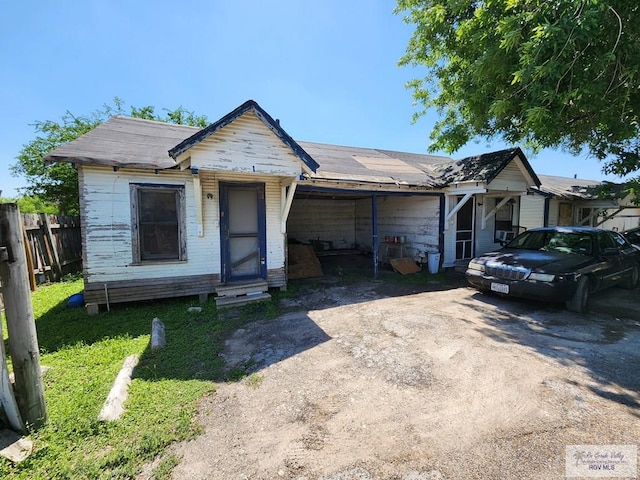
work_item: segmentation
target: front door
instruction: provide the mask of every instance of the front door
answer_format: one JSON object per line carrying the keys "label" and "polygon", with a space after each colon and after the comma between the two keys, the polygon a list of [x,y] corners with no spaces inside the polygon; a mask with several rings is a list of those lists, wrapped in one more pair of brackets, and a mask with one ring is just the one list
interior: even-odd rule
{"label": "front door", "polygon": [[[456,215],[456,260],[464,260],[471,259],[473,255],[474,221],[474,197],[471,197],[458,211]],[[457,200],[459,203],[463,197],[461,196]]]}
{"label": "front door", "polygon": [[265,203],[265,189],[264,184],[226,183],[220,183],[220,211],[222,274],[223,282],[260,278],[266,279],[266,226]]}

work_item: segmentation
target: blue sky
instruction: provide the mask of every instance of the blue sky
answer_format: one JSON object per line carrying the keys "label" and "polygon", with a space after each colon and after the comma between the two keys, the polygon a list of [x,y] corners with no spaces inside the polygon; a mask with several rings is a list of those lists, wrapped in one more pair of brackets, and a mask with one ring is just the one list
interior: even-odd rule
{"label": "blue sky", "polygon": [[[417,110],[404,83],[421,74],[421,70],[397,67],[413,29],[392,13],[396,3],[391,0],[324,0],[317,2],[299,0],[167,1],[161,0],[37,1],[3,2],[0,8],[0,99],[5,112],[0,119],[0,187],[3,196],[15,196],[25,180],[11,176],[9,170],[22,146],[34,138],[33,121],[58,120],[67,110],[77,115],[88,114],[119,96],[128,105],[175,109],[180,106],[208,117],[213,122],[250,98],[257,101],[296,140],[310,141],[426,153],[429,133],[436,119],[435,112],[412,125],[412,114]],[[598,162],[585,156],[572,157],[555,150],[528,156],[536,173],[615,181],[615,177],[605,177]],[[452,155],[454,159],[506,147],[504,143],[478,140]]]}

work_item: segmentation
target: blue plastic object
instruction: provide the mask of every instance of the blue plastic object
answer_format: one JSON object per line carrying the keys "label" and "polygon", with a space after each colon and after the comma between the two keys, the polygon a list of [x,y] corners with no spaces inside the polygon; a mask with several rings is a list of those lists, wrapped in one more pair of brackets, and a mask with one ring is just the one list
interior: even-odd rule
{"label": "blue plastic object", "polygon": [[70,308],[74,308],[83,307],[85,303],[84,301],[84,297],[83,293],[79,293],[71,296],[69,298],[67,302],[67,307]]}

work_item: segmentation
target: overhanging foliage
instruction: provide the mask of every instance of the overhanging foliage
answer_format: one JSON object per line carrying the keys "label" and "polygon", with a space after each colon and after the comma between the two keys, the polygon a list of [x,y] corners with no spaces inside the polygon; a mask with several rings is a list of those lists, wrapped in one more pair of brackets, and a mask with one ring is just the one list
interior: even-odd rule
{"label": "overhanging foliage", "polygon": [[444,0],[398,0],[396,13],[404,14],[406,22],[416,26],[400,65],[426,67],[426,75],[409,83],[415,99],[423,108],[415,117],[423,115],[428,109],[434,108],[442,115],[431,134],[431,149],[454,152],[475,137],[498,138],[536,150],[545,147],[562,147],[575,154],[586,148],[597,158],[605,161],[604,172],[625,176],[640,170],[640,148],[638,115],[640,104],[640,3],[627,1],[520,0],[456,1]]}
{"label": "overhanging foliage", "polygon": [[100,109],[86,115],[77,116],[68,111],[57,121],[37,121],[33,124],[37,137],[22,147],[17,159],[17,163],[11,167],[12,175],[23,176],[27,181],[28,186],[23,189],[23,193],[38,197],[42,200],[57,205],[60,213],[74,216],[79,213],[77,172],[72,165],[67,163],[45,164],[44,157],[51,151],[63,144],[67,143],[88,132],[113,115],[127,115],[131,117],[204,127],[208,124],[205,116],[200,116],[181,107],[173,110],[163,109],[161,113],[156,113],[155,107],[147,106],[139,108],[132,106],[127,112],[124,102],[116,97],[111,105],[106,104]]}

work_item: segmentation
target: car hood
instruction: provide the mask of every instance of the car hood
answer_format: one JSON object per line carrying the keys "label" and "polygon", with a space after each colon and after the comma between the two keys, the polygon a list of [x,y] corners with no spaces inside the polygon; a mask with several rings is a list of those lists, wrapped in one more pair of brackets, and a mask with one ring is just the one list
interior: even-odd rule
{"label": "car hood", "polygon": [[595,262],[594,257],[586,255],[555,252],[548,252],[506,248],[499,251],[487,253],[481,256],[476,258],[472,261],[483,264],[499,264],[525,268],[539,272],[552,273],[557,273],[573,271]]}

